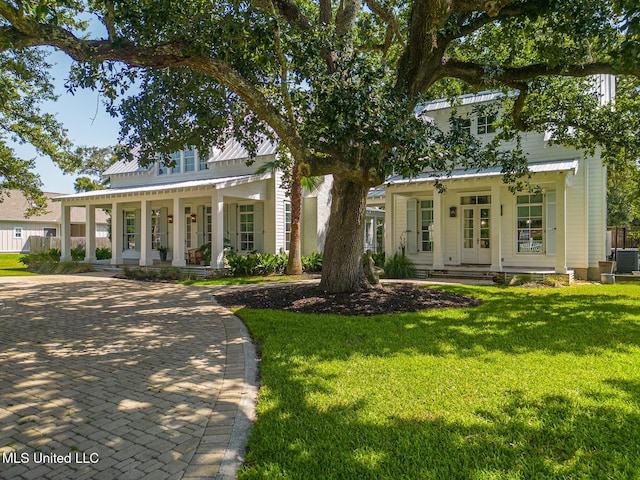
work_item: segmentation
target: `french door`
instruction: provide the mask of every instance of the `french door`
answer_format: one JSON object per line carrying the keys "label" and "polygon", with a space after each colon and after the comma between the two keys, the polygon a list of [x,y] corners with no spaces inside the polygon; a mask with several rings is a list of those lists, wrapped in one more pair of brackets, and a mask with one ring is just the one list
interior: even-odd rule
{"label": "french door", "polygon": [[490,234],[491,228],[490,205],[476,205],[472,206],[462,205],[462,263],[479,264],[491,264],[491,247]]}

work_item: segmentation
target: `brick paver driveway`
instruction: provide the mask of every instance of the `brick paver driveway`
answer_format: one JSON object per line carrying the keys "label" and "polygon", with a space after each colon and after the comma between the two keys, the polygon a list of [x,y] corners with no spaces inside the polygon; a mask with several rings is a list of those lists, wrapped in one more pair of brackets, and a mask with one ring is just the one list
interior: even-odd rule
{"label": "brick paver driveway", "polygon": [[255,399],[255,366],[251,346],[240,320],[214,303],[207,288],[162,284],[146,284],[108,278],[80,276],[42,276],[0,278],[0,479],[165,479],[232,478],[238,465]]}

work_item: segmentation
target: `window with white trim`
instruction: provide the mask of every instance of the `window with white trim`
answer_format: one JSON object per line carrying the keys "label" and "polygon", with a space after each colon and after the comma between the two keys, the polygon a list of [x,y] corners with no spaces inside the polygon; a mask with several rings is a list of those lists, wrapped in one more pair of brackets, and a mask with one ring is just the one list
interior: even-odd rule
{"label": "window with white trim", "polygon": [[195,170],[195,150],[193,149],[188,149],[184,151],[184,171],[187,172],[194,172]]}
{"label": "window with white trim", "polygon": [[462,119],[461,122],[461,128],[463,132],[469,135],[471,135],[471,119]]}
{"label": "window with white trim", "polygon": [[161,230],[160,215],[161,211],[158,209],[156,209],[151,211],[151,244],[153,250],[157,250],[161,243]]}
{"label": "window with white trim", "polygon": [[420,246],[420,250],[424,252],[429,252],[433,251],[433,239],[434,221],[433,200],[421,200],[419,203],[419,224]]}
{"label": "window with white trim", "polygon": [[208,205],[205,209],[206,215],[206,224],[205,243],[212,243],[212,207]]}
{"label": "window with white trim", "polygon": [[52,227],[44,227],[43,230],[44,236],[48,238],[55,238],[57,235],[57,229]]}
{"label": "window with white trim", "polygon": [[486,134],[495,132],[495,128],[493,124],[496,120],[496,115],[484,115],[477,118],[477,134]]}
{"label": "window with white trim", "polygon": [[124,249],[135,250],[136,246],[136,224],[135,211],[125,211],[124,214],[125,218],[124,241]]}
{"label": "window with white trim", "polygon": [[291,202],[284,202],[284,209],[285,231],[285,249],[289,251],[289,247],[291,238]]}
{"label": "window with white trim", "polygon": [[240,251],[251,251],[255,249],[255,224],[254,205],[240,205],[239,208],[240,241]]}
{"label": "window with white trim", "polygon": [[207,161],[208,160],[207,155],[203,155],[198,151],[196,151],[196,155],[198,156],[199,160],[199,170],[201,171],[209,169]]}
{"label": "window with white trim", "polygon": [[171,154],[171,160],[176,163],[175,164],[171,169],[171,174],[176,174],[181,173],[181,165],[182,161],[181,158],[182,156],[180,151]]}
{"label": "window with white trim", "polygon": [[15,239],[19,239],[23,238],[23,231],[22,227],[15,227],[14,230],[14,237]]}
{"label": "window with white trim", "polygon": [[543,219],[543,194],[536,194],[534,195],[518,195],[516,200],[517,216],[517,253],[544,253]]}

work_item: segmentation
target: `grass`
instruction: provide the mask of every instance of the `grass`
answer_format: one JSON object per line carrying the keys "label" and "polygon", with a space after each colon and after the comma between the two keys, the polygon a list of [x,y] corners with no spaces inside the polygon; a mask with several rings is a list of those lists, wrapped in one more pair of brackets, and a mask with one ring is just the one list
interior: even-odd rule
{"label": "grass", "polygon": [[181,281],[177,283],[188,285],[199,285],[197,286],[210,285],[219,286],[230,285],[261,284],[275,282],[290,282],[303,280],[307,280],[311,277],[304,275],[271,275],[269,276],[257,276],[235,277],[225,277],[202,280],[191,280]]}
{"label": "grass", "polygon": [[26,265],[19,262],[19,258],[23,255],[18,253],[17,254],[9,253],[0,253],[0,276],[23,276],[34,275],[36,274],[26,271]]}
{"label": "grass", "polygon": [[527,289],[496,287],[440,287],[462,294],[478,296],[485,300],[481,307],[370,317],[344,317],[242,309],[238,313],[249,327],[261,350],[261,385],[257,418],[240,478],[433,479],[640,479],[640,285],[592,285],[559,289]]}

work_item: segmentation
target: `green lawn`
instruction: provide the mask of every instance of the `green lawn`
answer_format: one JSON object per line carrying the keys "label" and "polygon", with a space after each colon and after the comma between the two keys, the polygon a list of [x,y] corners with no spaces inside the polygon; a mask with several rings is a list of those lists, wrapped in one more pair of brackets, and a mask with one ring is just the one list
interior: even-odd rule
{"label": "green lawn", "polygon": [[18,261],[18,260],[23,254],[0,253],[0,276],[15,276],[34,275],[36,274],[27,271],[26,266]]}
{"label": "green lawn", "polygon": [[259,345],[262,358],[260,365],[261,383],[257,420],[240,478],[433,479],[640,479],[640,285],[593,285],[557,289],[529,289],[490,287],[440,287],[485,299],[481,307],[370,317],[317,316],[254,310],[239,310]]}

